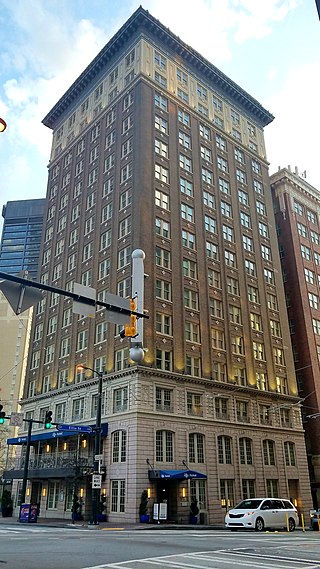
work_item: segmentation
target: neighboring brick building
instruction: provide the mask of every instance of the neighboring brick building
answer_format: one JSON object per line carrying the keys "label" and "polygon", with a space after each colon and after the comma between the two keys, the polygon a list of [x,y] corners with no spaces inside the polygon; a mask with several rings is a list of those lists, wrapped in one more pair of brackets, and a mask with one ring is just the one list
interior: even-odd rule
{"label": "neighboring brick building", "polygon": [[295,171],[285,168],[271,175],[271,186],[275,209],[275,214],[287,307],[299,394],[304,399],[302,408],[303,422],[305,430],[307,451],[312,492],[315,507],[320,508],[320,362],[320,215],[320,193]]}
{"label": "neighboring brick building", "polygon": [[[74,369],[79,362],[105,373],[103,387],[103,423],[108,425],[108,436],[104,437],[105,490],[110,521],[136,521],[141,491],[149,487],[149,511],[154,502],[167,502],[168,519],[180,522],[189,520],[189,502],[198,499],[201,522],[222,523],[227,506],[247,496],[277,495],[294,498],[302,512],[312,506],[300,409],[294,406],[298,400],[270,188],[263,129],[273,118],[259,103],[140,7],[103,49],[44,119],[44,124],[53,129],[53,142],[49,168],[47,221],[42,250],[41,280],[71,291],[74,281],[95,287],[102,301],[106,291],[127,297],[131,292],[131,250],[141,247],[146,253],[145,307],[150,315],[144,327],[145,360],[142,366],[129,366],[127,340],[121,342],[113,325],[107,325],[103,310],[98,311],[95,320],[73,316],[70,301],[52,294],[39,306],[33,327],[32,346],[24,405],[27,416],[43,417],[50,407],[57,422],[94,424],[97,401],[97,377],[86,379]],[[74,489],[83,499],[85,516],[91,507],[90,470],[93,448],[90,437],[53,437],[55,432],[37,433],[29,476],[33,500],[41,499],[41,512],[49,516],[69,517]],[[19,479],[19,464],[13,464],[11,474]]]}

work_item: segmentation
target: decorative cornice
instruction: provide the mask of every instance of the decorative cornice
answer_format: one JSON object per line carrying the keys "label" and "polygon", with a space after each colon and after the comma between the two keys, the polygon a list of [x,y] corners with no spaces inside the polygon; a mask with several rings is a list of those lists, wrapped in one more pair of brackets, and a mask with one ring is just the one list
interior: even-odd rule
{"label": "decorative cornice", "polygon": [[140,6],[105,46],[76,80],[46,116],[42,121],[44,125],[53,128],[61,116],[85,90],[92,81],[100,75],[101,71],[112,59],[116,53],[128,43],[139,31],[167,45],[169,49],[177,53],[180,59],[185,61],[186,66],[192,65],[210,82],[218,88],[220,92],[251,114],[264,127],[274,119],[272,114],[261,106],[262,105],[212,64],[163,25]]}

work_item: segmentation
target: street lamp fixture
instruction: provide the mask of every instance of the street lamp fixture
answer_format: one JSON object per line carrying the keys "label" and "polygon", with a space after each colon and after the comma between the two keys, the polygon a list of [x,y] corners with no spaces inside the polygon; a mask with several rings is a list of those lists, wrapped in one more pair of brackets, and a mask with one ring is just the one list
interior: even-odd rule
{"label": "street lamp fixture", "polygon": [[[93,474],[100,474],[100,461],[99,457],[101,452],[101,421],[102,397],[103,373],[84,365],[80,364],[76,366],[77,371],[87,370],[91,371],[98,376],[98,392],[97,409],[95,431],[94,459],[93,463],[94,467],[94,471]],[[100,489],[92,487],[92,524],[98,524],[97,518]]]}
{"label": "street lamp fixture", "polygon": [[3,120],[5,119],[0,118],[0,133],[5,131],[7,127],[7,123]]}

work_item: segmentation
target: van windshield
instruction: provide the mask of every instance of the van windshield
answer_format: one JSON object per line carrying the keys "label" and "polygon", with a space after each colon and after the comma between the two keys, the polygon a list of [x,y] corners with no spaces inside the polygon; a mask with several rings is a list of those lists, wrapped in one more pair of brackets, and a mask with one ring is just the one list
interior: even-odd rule
{"label": "van windshield", "polygon": [[260,505],[262,501],[263,500],[255,499],[249,499],[241,502],[236,506],[235,507],[234,509],[244,509],[246,510],[257,509]]}

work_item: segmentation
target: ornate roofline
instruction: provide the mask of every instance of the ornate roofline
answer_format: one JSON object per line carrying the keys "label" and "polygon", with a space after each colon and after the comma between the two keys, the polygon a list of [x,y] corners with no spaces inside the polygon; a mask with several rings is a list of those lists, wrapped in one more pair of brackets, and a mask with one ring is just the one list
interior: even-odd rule
{"label": "ornate roofline", "polygon": [[53,128],[59,118],[66,110],[86,88],[94,78],[98,76],[103,68],[107,65],[117,51],[125,45],[135,33],[139,29],[153,35],[159,40],[167,44],[169,48],[177,53],[188,65],[192,64],[205,76],[218,87],[220,91],[252,115],[264,126],[270,123],[275,117],[256,100],[196,51],[189,46],[140,6],[98,54],[55,105],[42,121],[45,126]]}

